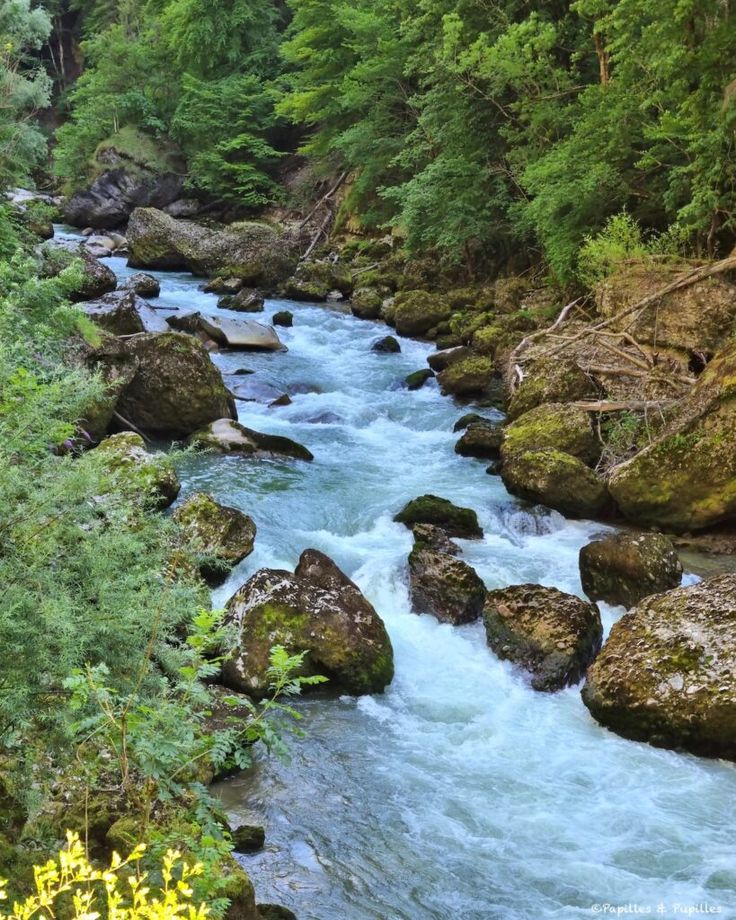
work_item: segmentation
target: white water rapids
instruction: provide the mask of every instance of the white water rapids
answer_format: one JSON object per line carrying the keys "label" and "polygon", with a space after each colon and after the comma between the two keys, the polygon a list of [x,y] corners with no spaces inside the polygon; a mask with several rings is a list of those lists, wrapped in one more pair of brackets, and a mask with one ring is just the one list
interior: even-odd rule
{"label": "white water rapids", "polygon": [[[212,357],[236,392],[291,393],[293,404],[271,409],[263,402],[239,402],[240,419],[252,428],[295,438],[315,453],[313,464],[255,461],[237,457],[193,456],[181,472],[186,491],[203,490],[251,515],[259,527],[255,551],[215,595],[219,606],[260,566],[293,568],[302,549],[313,546],[329,554],[361,587],[385,621],[395,648],[396,678],[384,696],[303,701],[305,738],[293,741],[291,763],[262,758],[252,770],[221,785],[220,793],[232,820],[266,825],[266,850],[241,859],[255,883],[259,901],[284,903],[302,920],[571,920],[610,915],[614,907],[660,916],[736,916],[736,768],[623,740],[596,725],[582,704],[577,687],[550,696],[532,691],[521,675],[487,650],[481,625],[454,628],[409,611],[405,569],[411,534],[391,518],[411,497],[431,492],[476,510],[486,534],[484,541],[461,541],[465,557],[491,587],[531,581],[579,593],[578,549],[604,527],[526,508],[506,494],[499,477],[486,475],[484,463],[456,456],[453,424],[466,409],[441,396],[433,381],[416,393],[400,388],[404,375],[423,367],[431,346],[404,339],[400,355],[374,355],[369,347],[387,328],[327,307],[269,301],[261,320],[286,307],[294,312],[294,328],[278,330],[289,351],[285,354],[218,353]],[[164,287],[158,304],[214,312],[216,300],[188,275],[157,273]],[[109,260],[120,276],[129,273],[122,259]],[[250,376],[227,376],[243,366],[256,372]],[[603,609],[607,628],[618,612]]]}

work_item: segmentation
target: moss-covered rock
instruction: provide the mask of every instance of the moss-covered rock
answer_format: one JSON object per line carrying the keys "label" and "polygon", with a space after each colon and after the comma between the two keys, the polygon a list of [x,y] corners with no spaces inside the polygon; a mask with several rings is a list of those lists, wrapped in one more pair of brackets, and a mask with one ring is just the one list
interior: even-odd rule
{"label": "moss-covered rock", "polygon": [[379,616],[352,581],[325,555],[315,550],[306,550],[301,556],[295,572],[265,569],[256,573],[228,602],[226,621],[237,630],[238,644],[234,654],[223,663],[223,679],[228,687],[261,697],[268,692],[269,653],[273,645],[283,645],[291,654],[306,650],[303,673],[327,675],[336,690],[358,694],[381,692],[393,679],[393,653],[389,637]]}
{"label": "moss-covered rock", "polygon": [[671,589],[680,585],[683,571],[678,555],[671,541],[665,536],[658,534],[638,534],[620,533],[592,542],[581,549],[579,559],[582,586],[587,596],[593,600],[602,600],[610,604],[632,607],[649,595]]}
{"label": "moss-covered rock", "polygon": [[736,343],[731,343],[712,360],[689,393],[676,407],[673,418],[651,444],[631,459],[613,468],[609,478],[610,492],[623,514],[630,520],[677,532],[702,529],[736,518],[736,452],[733,448],[736,437]]}
{"label": "moss-covered rock", "polygon": [[411,528],[416,524],[430,524],[440,528],[449,535],[464,538],[479,538],[484,535],[478,521],[476,512],[471,509],[458,506],[446,499],[429,494],[411,500],[393,519]]}
{"label": "moss-covered rock", "polygon": [[262,294],[252,288],[244,287],[234,294],[224,294],[218,301],[218,307],[236,312],[247,313],[258,313],[263,312],[264,308],[265,300]]}
{"label": "moss-covered rock", "polygon": [[331,292],[337,291],[343,296],[349,296],[353,289],[352,275],[345,264],[323,261],[300,263],[294,275],[286,281],[282,289],[285,296],[291,299],[301,301],[325,301]]}
{"label": "moss-covered rock", "polygon": [[277,311],[272,317],[272,322],[274,326],[289,327],[293,327],[294,315],[291,311]]}
{"label": "moss-covered rock", "polygon": [[239,853],[253,853],[262,850],[265,844],[265,829],[259,825],[253,825],[243,824],[234,828],[232,832],[232,838],[235,851]]}
{"label": "moss-covered rock", "polygon": [[258,904],[260,920],[298,920],[297,915],[287,908],[280,904]]}
{"label": "moss-covered rock", "polygon": [[132,214],[128,225],[129,263],[133,267],[189,271],[196,275],[214,275],[241,279],[244,283],[272,287],[290,275],[296,264],[298,253],[296,243],[266,224],[257,222],[240,222],[217,229],[186,220],[177,220],[154,208],[138,208]]}
{"label": "moss-covered rock", "polygon": [[82,269],[81,281],[69,294],[70,299],[75,302],[81,302],[99,298],[108,293],[115,291],[117,284],[117,279],[114,273],[107,265],[90,255],[83,247],[73,253],[75,258],[81,259]]}
{"label": "moss-covered rock", "polygon": [[575,362],[559,357],[553,358],[545,358],[535,361],[525,368],[525,376],[509,399],[507,413],[509,420],[513,420],[542,404],[549,403],[565,403],[594,397],[599,394],[596,384]]}
{"label": "moss-covered rock", "polygon": [[726,574],[695,585],[648,597],[615,624],[597,660],[588,673],[587,682],[582,692],[584,703],[598,722],[627,738],[648,742],[657,746],[686,750],[696,754],[736,760],[736,647],[733,640],[736,629],[736,575]]}
{"label": "moss-covered rock", "polygon": [[380,318],[384,297],[378,289],[367,287],[361,287],[353,293],[351,301],[351,310],[354,316],[362,319],[371,320]]}
{"label": "moss-covered rock", "polygon": [[238,509],[223,505],[204,493],[194,493],[176,510],[174,517],[184,530],[195,552],[201,557],[200,568],[202,574],[208,581],[216,583],[223,580],[227,573],[253,551],[256,532],[256,527],[252,519]]}
{"label": "moss-covered rock", "polygon": [[485,585],[472,567],[456,557],[456,547],[450,553],[438,548],[435,540],[431,546],[418,526],[419,533],[409,558],[410,591],[413,610],[418,613],[431,613],[440,621],[457,625],[475,621],[481,616],[486,593]]}
{"label": "moss-covered rock", "polygon": [[117,291],[110,293],[99,299],[86,303],[83,309],[85,314],[97,325],[114,335],[125,336],[144,332],[155,333],[167,332],[171,328],[144,300],[132,291]]}
{"label": "moss-covered rock", "polygon": [[461,346],[440,350],[429,355],[427,361],[431,369],[437,373],[444,371],[453,364],[458,362],[472,354],[469,348]]}
{"label": "moss-covered rock", "polygon": [[434,373],[429,368],[418,370],[410,374],[405,378],[404,383],[407,389],[414,391],[422,388],[428,381],[434,377]]}
{"label": "moss-covered rock", "polygon": [[286,437],[261,433],[245,427],[229,418],[223,418],[212,423],[208,427],[197,432],[190,438],[190,442],[199,449],[217,451],[223,453],[232,453],[255,457],[290,457],[294,459],[309,461],[313,460],[313,454],[304,446]]}
{"label": "moss-covered rock", "polygon": [[218,895],[228,899],[230,903],[224,915],[224,920],[261,920],[256,903],[254,887],[250,878],[244,869],[238,864],[234,858],[230,857],[218,875]]}
{"label": "moss-covered rock", "polygon": [[401,346],[397,339],[393,336],[388,335],[380,338],[373,342],[371,346],[371,351],[381,354],[395,354],[401,352]]}
{"label": "moss-covered rock", "polygon": [[180,490],[180,484],[172,463],[166,455],[149,453],[142,438],[137,434],[125,432],[113,435],[100,443],[98,447],[84,455],[78,462],[83,463],[102,463],[111,480],[111,490],[121,490],[159,508],[168,507],[176,498]]}
{"label": "moss-covered rock", "polygon": [[149,274],[143,272],[139,272],[131,275],[122,282],[121,288],[128,291],[132,291],[139,296],[143,298],[157,298],[160,294],[160,283],[157,278]]}
{"label": "moss-covered rock", "polygon": [[402,335],[413,336],[424,336],[431,332],[437,325],[451,316],[453,310],[446,298],[442,295],[422,290],[402,291],[396,296],[393,313],[393,322],[398,333]]}
{"label": "moss-covered rock", "polygon": [[511,661],[530,672],[532,685],[536,690],[554,691],[580,681],[599,649],[602,639],[602,626],[598,607],[554,588],[525,584],[488,592],[483,614],[488,644],[500,658]]}
{"label": "moss-covered rock", "polygon": [[543,450],[518,453],[504,461],[501,472],[504,485],[511,494],[529,501],[546,505],[570,517],[579,518],[596,518],[605,513],[609,505],[609,497],[605,482],[597,474],[575,457],[560,451]]}
{"label": "moss-covered rock", "polygon": [[501,451],[504,463],[515,454],[549,449],[563,452],[576,457],[586,464],[593,464],[599,459],[602,447],[593,430],[588,412],[562,404],[543,404],[525,413],[506,427]]}
{"label": "moss-covered rock", "polygon": [[500,455],[500,451],[504,438],[504,429],[500,426],[485,422],[479,423],[475,422],[469,424],[455,446],[455,452],[462,456],[486,459],[497,459]]}
{"label": "moss-covered rock", "polygon": [[452,363],[438,375],[438,381],[443,392],[452,395],[467,395],[481,393],[485,391],[491,383],[494,375],[494,363],[488,356],[470,355]]}
{"label": "moss-covered rock", "polygon": [[206,350],[198,340],[188,335],[170,332],[163,334],[145,334],[132,337],[125,342],[125,349],[137,363],[136,373],[121,395],[116,408],[123,417],[144,431],[168,437],[186,437],[214,420],[234,415],[232,401],[219,371],[212,362]]}

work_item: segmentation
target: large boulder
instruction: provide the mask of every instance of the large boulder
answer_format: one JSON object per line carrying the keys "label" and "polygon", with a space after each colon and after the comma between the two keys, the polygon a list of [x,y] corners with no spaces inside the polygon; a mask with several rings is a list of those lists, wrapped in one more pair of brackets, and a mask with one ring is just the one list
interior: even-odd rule
{"label": "large boulder", "polygon": [[657,746],[686,750],[696,754],[736,760],[736,577],[728,573],[696,585],[648,597],[615,624],[597,660],[590,670],[582,694],[584,703],[598,722],[627,738],[648,742]]}
{"label": "large boulder", "polygon": [[267,224],[255,222],[242,222],[215,229],[189,221],[174,219],[163,212],[152,208],[139,208],[133,212],[128,227],[129,265],[140,268],[153,268],[189,271],[196,275],[216,275],[239,278],[246,284],[273,286],[290,274],[296,262],[297,252],[294,244]]}
{"label": "large boulder", "polygon": [[601,445],[593,430],[588,412],[563,404],[543,404],[525,413],[506,427],[501,452],[504,461],[516,454],[550,449],[560,451],[576,457],[586,464],[593,464],[599,459],[601,452]]}
{"label": "large boulder", "polygon": [[736,453],[733,449],[736,433],[736,342],[725,347],[708,365],[692,389],[676,408],[674,417],[651,444],[631,459],[615,467],[609,476],[609,489],[620,510],[630,520],[676,532],[699,530],[736,518]]}
{"label": "large boulder", "polygon": [[73,255],[81,260],[82,277],[80,282],[69,295],[70,299],[74,302],[88,301],[99,298],[108,293],[114,292],[117,286],[117,279],[113,271],[106,265],[88,253],[84,248],[80,247]]}
{"label": "large boulder", "polygon": [[590,543],[581,549],[579,556],[580,571],[583,590],[592,601],[601,600],[613,605],[632,607],[649,595],[680,586],[683,570],[677,553],[670,539],[660,534],[639,534],[619,533]]}
{"label": "large boulder", "polygon": [[397,295],[393,309],[393,324],[400,335],[417,336],[427,335],[439,324],[448,319],[452,313],[452,308],[449,302],[443,295],[419,290],[403,292]]}
{"label": "large boulder", "polygon": [[149,453],[142,437],[136,434],[126,432],[113,435],[103,441],[93,450],[83,455],[79,463],[101,463],[104,469],[110,475],[111,491],[120,490],[144,503],[160,509],[166,508],[174,502],[181,488],[172,463],[166,455]]}
{"label": "large boulder", "polygon": [[157,278],[147,273],[142,272],[138,272],[131,275],[123,281],[120,287],[124,290],[132,291],[139,296],[145,298],[157,298],[160,294],[160,283]]}
{"label": "large boulder", "polygon": [[450,536],[455,536],[461,538],[479,538],[483,536],[483,532],[479,524],[476,512],[472,509],[458,506],[446,499],[429,494],[411,500],[393,519],[397,522],[402,523],[409,527],[419,524],[429,524],[440,528]]}
{"label": "large boulder", "polygon": [[210,338],[218,344],[233,349],[252,351],[282,351],[286,350],[274,328],[251,320],[223,318],[219,316],[199,314],[197,322],[200,329]]}
{"label": "large boulder", "polygon": [[602,626],[598,607],[554,588],[525,584],[488,592],[483,614],[488,644],[499,657],[519,665],[531,674],[531,682],[534,689],[544,691],[554,691],[580,681],[600,648],[602,639]]}
{"label": "large boulder", "polygon": [[476,394],[484,392],[492,382],[495,373],[494,364],[491,358],[471,354],[453,362],[438,374],[438,381],[443,392],[448,395],[457,395],[462,396]]}
{"label": "large boulder", "polygon": [[223,680],[230,688],[258,696],[267,696],[270,679],[268,675],[270,649],[281,644],[292,654],[306,651],[302,673],[306,675],[320,674],[328,677],[335,689],[354,694],[381,692],[393,679],[393,653],[390,640],[382,620],[354,583],[327,556],[311,548],[302,553],[295,572],[265,569],[258,572],[235,594],[226,606],[226,622],[238,631],[237,649],[223,664]]}
{"label": "large boulder", "polygon": [[140,334],[125,341],[125,351],[138,362],[137,372],[121,394],[116,410],[126,419],[143,431],[167,437],[186,437],[211,422],[234,414],[232,400],[219,372],[201,343],[191,336],[170,332],[161,334]]}
{"label": "large boulder", "polygon": [[207,580],[213,583],[221,582],[229,571],[253,551],[256,532],[256,527],[252,519],[238,509],[223,505],[206,493],[195,493],[174,511],[174,518],[184,531],[194,550],[200,557],[200,571]]}
{"label": "large boulder", "polygon": [[595,397],[598,393],[598,388],[589,375],[585,373],[575,361],[558,356],[554,358],[541,358],[524,367],[525,375],[513,392],[508,402],[507,416],[511,421],[544,403],[566,403]]}
{"label": "large boulder", "polygon": [[114,335],[121,336],[131,335],[143,332],[154,333],[169,332],[169,325],[144,300],[131,290],[112,292],[97,300],[86,303],[83,308],[86,315],[102,328]]}
{"label": "large boulder", "polygon": [[518,453],[504,461],[501,472],[504,485],[511,494],[528,501],[545,505],[573,518],[596,518],[608,510],[609,496],[604,480],[575,456],[556,450],[543,450]]}
{"label": "large boulder", "polygon": [[470,423],[465,429],[463,434],[455,446],[455,452],[462,456],[489,459],[498,459],[504,436],[503,427],[484,421]]}
{"label": "large boulder", "polygon": [[481,615],[486,594],[485,585],[472,567],[456,557],[458,550],[449,540],[443,531],[430,525],[417,525],[414,529],[414,546],[409,558],[410,594],[413,609],[419,613],[431,613],[440,621],[457,625],[476,621]]}
{"label": "large boulder", "polygon": [[313,455],[306,447],[286,437],[261,433],[248,428],[229,418],[220,418],[192,436],[191,441],[198,449],[216,451],[222,453],[232,453],[254,457],[286,457],[308,461],[313,460]]}
{"label": "large boulder", "polygon": [[353,293],[351,301],[351,311],[353,315],[359,318],[369,320],[374,320],[379,318],[381,314],[384,298],[378,290],[374,288],[363,287],[358,289]]}

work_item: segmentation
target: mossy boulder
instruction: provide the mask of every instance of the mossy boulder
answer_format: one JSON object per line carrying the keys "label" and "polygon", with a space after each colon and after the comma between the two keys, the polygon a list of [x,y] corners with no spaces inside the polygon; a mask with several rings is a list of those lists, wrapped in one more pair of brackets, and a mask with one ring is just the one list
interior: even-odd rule
{"label": "mossy boulder", "polygon": [[514,454],[502,463],[501,475],[505,486],[511,494],[528,501],[545,505],[573,518],[597,518],[607,511],[609,504],[609,495],[604,480],[577,458],[563,452],[554,450],[541,450]]}
{"label": "mossy boulder", "polygon": [[488,592],[483,614],[488,644],[499,657],[517,664],[530,673],[532,688],[542,691],[555,691],[580,681],[600,648],[603,634],[599,611],[595,605],[553,588],[538,585],[524,584]]}
{"label": "mossy boulder", "polygon": [[235,851],[239,853],[254,853],[262,850],[265,844],[265,829],[259,825],[252,825],[244,824],[236,826],[232,831],[232,838]]}
{"label": "mossy boulder", "polygon": [[692,389],[676,407],[674,417],[651,444],[631,459],[613,468],[609,477],[609,489],[620,510],[630,520],[676,532],[699,530],[736,519],[736,452],[733,448],[736,437],[736,343],[731,343],[710,362]]}
{"label": "mossy boulder", "polygon": [[464,358],[468,357],[472,354],[469,348],[461,346],[436,351],[428,356],[427,361],[431,369],[437,373],[445,370],[453,364],[458,362]]}
{"label": "mossy boulder", "polygon": [[489,357],[471,354],[451,363],[446,369],[439,373],[438,381],[443,392],[449,395],[468,395],[481,393],[485,391],[491,383],[495,372],[493,361]]}
{"label": "mossy boulder", "polygon": [[162,334],[145,334],[134,336],[126,341],[125,350],[138,363],[135,374],[118,399],[117,410],[123,417],[143,431],[167,437],[186,437],[214,420],[234,415],[232,400],[219,372],[201,343],[193,337],[183,334],[170,332]]}
{"label": "mossy boulder", "polygon": [[143,298],[157,298],[160,294],[160,283],[157,278],[147,273],[139,272],[131,275],[121,283],[121,289],[128,291],[132,291],[139,296]]}
{"label": "mossy boulder", "polygon": [[592,600],[601,600],[613,605],[632,607],[649,595],[675,588],[680,585],[683,571],[677,552],[670,539],[660,534],[637,534],[621,533],[591,542],[580,550],[579,562],[582,585],[587,596]]}
{"label": "mossy boulder", "polygon": [[291,311],[279,311],[272,315],[272,322],[274,326],[289,327],[293,327],[294,315]]}
{"label": "mossy boulder", "polygon": [[586,464],[593,464],[599,459],[602,448],[593,430],[589,413],[563,404],[543,404],[525,413],[506,427],[501,451],[504,463],[515,454],[549,449],[563,452],[576,457]]}
{"label": "mossy boulder", "polygon": [[498,459],[504,438],[504,430],[501,425],[496,425],[486,422],[474,422],[469,424],[455,446],[455,452],[462,456],[486,459]]}
{"label": "mossy boulder", "polygon": [[274,286],[290,275],[296,264],[298,253],[296,243],[267,224],[258,222],[241,222],[218,228],[208,227],[189,220],[178,220],[155,208],[138,208],[132,214],[128,225],[129,263],[132,267],[191,271],[194,275],[239,278],[244,284]]}
{"label": "mossy boulder", "polygon": [[398,333],[402,335],[413,336],[424,336],[431,332],[437,325],[451,316],[452,310],[448,300],[442,295],[421,290],[399,292],[395,299],[393,314],[393,322]]}
{"label": "mossy boulder", "polygon": [[423,532],[429,525],[418,525],[415,531],[415,543],[409,558],[409,577],[412,608],[416,613],[431,613],[440,621],[457,625],[476,621],[481,615],[486,594],[485,585],[472,567],[457,557],[457,548],[451,544],[451,551],[447,552],[438,545],[440,539]]}
{"label": "mossy boulder", "polygon": [[157,333],[169,331],[169,325],[139,296],[132,291],[117,291],[110,293],[99,299],[86,303],[83,308],[84,313],[97,325],[114,335],[121,336],[132,335],[143,332]]}
{"label": "mossy boulder", "polygon": [[597,660],[590,670],[582,694],[584,703],[598,722],[624,737],[663,747],[686,750],[696,754],[736,760],[736,575],[725,574],[695,585],[648,597],[615,624]]}
{"label": "mossy boulder", "polygon": [[284,457],[307,461],[313,460],[313,455],[306,447],[286,437],[262,433],[246,427],[229,418],[221,418],[191,436],[190,442],[199,449],[216,451],[222,453],[231,453],[258,458]]}
{"label": "mossy boulder", "polygon": [[372,320],[377,319],[380,317],[384,299],[380,291],[375,288],[361,287],[354,292],[351,299],[351,310],[353,315],[361,319]]}
{"label": "mossy boulder", "polygon": [[479,524],[476,512],[471,509],[455,505],[446,499],[429,494],[411,500],[393,519],[410,527],[418,524],[429,524],[441,528],[447,535],[462,538],[479,538],[483,536],[483,532]]}
{"label": "mossy boulder", "polygon": [[80,463],[101,463],[110,476],[110,491],[120,490],[158,508],[166,508],[174,502],[178,495],[181,487],[173,465],[164,453],[149,453],[143,439],[137,434],[125,432],[110,436],[80,459]]}
{"label": "mossy boulder", "polygon": [[227,860],[223,870],[222,866],[218,873],[218,880],[217,893],[219,897],[227,898],[230,903],[224,915],[224,920],[261,920],[260,914],[256,905],[255,890],[251,880],[246,872],[231,855]]}
{"label": "mossy boulder", "polygon": [[74,257],[81,260],[81,281],[69,294],[70,299],[75,302],[94,300],[114,291],[117,286],[117,278],[113,271],[105,264],[91,255],[82,247],[74,253]]}
{"label": "mossy boulder", "polygon": [[283,294],[290,299],[302,301],[325,301],[331,292],[337,291],[343,296],[348,296],[352,293],[353,285],[351,273],[345,264],[325,261],[303,262],[298,267],[293,277],[287,280],[283,287]]}
{"label": "mossy boulder", "polygon": [[194,550],[201,559],[200,572],[209,581],[215,583],[222,581],[229,571],[253,551],[256,532],[256,526],[251,518],[238,509],[223,505],[206,493],[194,493],[174,512],[174,518],[184,531]]}
{"label": "mossy boulder", "polygon": [[507,417],[512,421],[527,412],[545,403],[565,403],[592,398],[598,395],[598,389],[595,383],[579,366],[576,362],[559,357],[538,359],[525,368],[525,376],[515,389],[508,402]]}
{"label": "mossy boulder", "polygon": [[343,692],[358,694],[381,692],[393,679],[393,652],[388,634],[379,616],[354,583],[324,554],[312,549],[302,553],[295,572],[265,569],[258,572],[235,594],[226,606],[226,621],[238,632],[237,650],[223,663],[223,681],[231,688],[257,696],[267,695],[269,682],[268,671],[270,650],[275,645],[283,645],[291,654],[307,651],[302,674],[322,674],[330,679],[330,687]]}
{"label": "mossy boulder", "polygon": [[418,370],[408,375],[404,380],[404,384],[408,390],[414,391],[422,388],[428,381],[434,377],[434,373],[429,368]]}
{"label": "mossy boulder", "polygon": [[218,307],[236,312],[247,313],[258,313],[264,311],[265,300],[262,294],[252,288],[243,287],[234,294],[226,294],[220,297],[218,301]]}
{"label": "mossy boulder", "polygon": [[381,354],[395,354],[401,352],[401,346],[397,339],[393,336],[389,335],[376,340],[371,346],[371,351]]}

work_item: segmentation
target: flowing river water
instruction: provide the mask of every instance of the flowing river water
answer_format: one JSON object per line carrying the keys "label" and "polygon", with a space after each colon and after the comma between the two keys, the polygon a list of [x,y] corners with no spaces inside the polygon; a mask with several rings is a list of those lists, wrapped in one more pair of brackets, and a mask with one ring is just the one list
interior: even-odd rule
{"label": "flowing river water", "polygon": [[[241,858],[261,901],[284,903],[302,920],[568,920],[617,913],[736,918],[736,767],[619,739],[593,722],[574,687],[551,696],[534,692],[513,668],[487,649],[481,624],[454,628],[410,611],[405,570],[411,534],[391,518],[410,498],[431,492],[476,510],[486,535],[483,541],[461,541],[464,557],[491,587],[531,581],[581,594],[577,562],[579,548],[606,528],[526,506],[509,497],[498,477],[485,474],[485,463],[456,456],[452,426],[465,409],[442,397],[433,381],[415,393],[399,386],[406,374],[424,366],[431,346],[402,338],[400,355],[372,354],[370,344],[388,330],[382,324],[359,321],[340,308],[268,301],[262,322],[284,307],[294,312],[294,328],[279,330],[288,354],[218,353],[212,357],[235,392],[261,400],[238,403],[242,423],[259,430],[288,436],[307,445],[316,457],[311,465],[203,455],[189,457],[181,473],[185,493],[201,489],[251,515],[259,527],[255,551],[214,595],[219,606],[260,566],[293,568],[303,548],[314,547],[326,552],[357,582],[385,621],[395,649],[396,679],[383,696],[311,698],[299,703],[306,736],[293,742],[290,763],[262,757],[250,771],[221,784],[218,791],[234,823],[264,823],[268,839],[264,852]],[[155,273],[163,284],[157,305],[217,312],[215,297],[201,292],[199,281],[186,274]],[[282,392],[291,393],[292,405],[269,409],[266,403]],[[121,278],[131,272],[121,258],[107,261]],[[602,608],[606,630],[622,611]],[[251,376],[230,376],[241,367],[256,372]]]}

